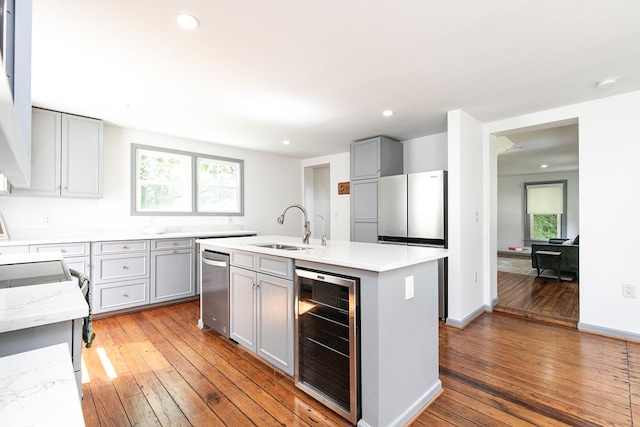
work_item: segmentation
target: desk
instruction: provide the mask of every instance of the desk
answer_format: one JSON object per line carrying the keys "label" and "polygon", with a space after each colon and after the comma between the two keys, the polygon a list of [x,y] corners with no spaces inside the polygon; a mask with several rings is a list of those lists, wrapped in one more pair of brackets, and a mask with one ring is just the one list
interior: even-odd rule
{"label": "desk", "polygon": [[562,253],[554,251],[536,251],[535,254],[536,260],[537,278],[544,277],[550,277],[548,276],[542,276],[545,270],[550,270],[555,273],[553,277],[557,276],[557,280],[560,281],[561,279],[561,273],[560,269],[561,263],[561,257]]}

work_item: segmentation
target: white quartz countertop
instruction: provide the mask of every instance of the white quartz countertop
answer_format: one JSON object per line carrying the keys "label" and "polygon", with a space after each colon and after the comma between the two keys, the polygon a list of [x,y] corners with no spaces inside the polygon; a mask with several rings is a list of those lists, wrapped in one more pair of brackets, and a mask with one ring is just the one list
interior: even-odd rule
{"label": "white quartz countertop", "polygon": [[39,349],[0,358],[0,424],[13,427],[30,426],[46,426],[57,425],[73,427],[85,425],[69,350],[67,344],[58,344]]}
{"label": "white quartz countertop", "polygon": [[[200,239],[196,240],[201,244],[201,250],[206,249],[228,253],[233,250],[241,250],[250,252],[281,256],[294,259],[379,272],[387,271],[448,257],[447,249],[385,244],[379,244],[342,241],[329,241],[326,246],[321,246],[319,239],[312,239],[310,245],[303,245],[300,238],[284,236],[256,236],[254,237],[231,238],[218,240],[210,239]],[[302,250],[283,250],[257,246],[256,245],[274,243],[293,245],[306,248]]]}
{"label": "white quartz countertop", "polygon": [[4,240],[0,240],[0,247],[5,246],[13,246],[43,244],[54,244],[84,242],[110,241],[125,240],[156,239],[163,239],[188,237],[211,238],[231,236],[247,236],[259,233],[257,231],[247,230],[234,230],[204,231],[192,230],[178,231],[169,229],[162,233],[143,232],[144,228],[139,229],[87,230],[77,234],[55,235],[47,236],[43,235],[37,236],[25,236]]}
{"label": "white quartz countertop", "polygon": [[69,281],[2,289],[0,289],[0,333],[51,324],[70,320],[83,318],[88,315],[88,306],[80,289],[77,280],[73,279]]}

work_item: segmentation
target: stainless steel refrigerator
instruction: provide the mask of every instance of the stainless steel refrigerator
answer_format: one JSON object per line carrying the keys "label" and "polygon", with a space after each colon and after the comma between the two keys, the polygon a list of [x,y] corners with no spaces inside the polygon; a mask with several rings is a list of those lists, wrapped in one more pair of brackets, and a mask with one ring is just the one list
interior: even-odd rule
{"label": "stainless steel refrigerator", "polygon": [[[382,177],[378,179],[378,242],[389,244],[404,244],[422,246],[447,248],[447,171],[440,170],[420,173]],[[447,314],[447,258],[438,261],[439,299],[439,318],[446,319]]]}

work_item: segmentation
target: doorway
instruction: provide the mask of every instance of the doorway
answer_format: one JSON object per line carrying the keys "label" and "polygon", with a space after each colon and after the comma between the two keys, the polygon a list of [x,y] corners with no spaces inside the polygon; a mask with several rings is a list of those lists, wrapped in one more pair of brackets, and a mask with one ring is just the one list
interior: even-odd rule
{"label": "doorway", "polygon": [[495,135],[497,146],[497,289],[498,303],[494,309],[534,320],[561,324],[575,327],[579,319],[579,278],[577,274],[572,281],[565,280],[555,281],[537,276],[537,271],[532,266],[532,243],[549,243],[549,239],[531,240],[532,212],[527,212],[526,197],[527,184],[563,180],[567,182],[567,208],[562,213],[562,237],[573,240],[579,233],[578,119],[559,123],[551,123],[523,129],[516,129]]}
{"label": "doorway", "polygon": [[330,211],[330,165],[327,164],[304,167],[304,205],[308,212],[311,223],[312,237],[320,239],[323,234],[330,240],[331,218]]}

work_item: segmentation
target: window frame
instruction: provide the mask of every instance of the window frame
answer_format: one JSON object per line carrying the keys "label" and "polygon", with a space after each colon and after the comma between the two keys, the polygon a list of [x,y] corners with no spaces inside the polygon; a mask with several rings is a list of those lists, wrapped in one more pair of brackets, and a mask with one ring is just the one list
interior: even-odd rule
{"label": "window frame", "polygon": [[567,186],[568,180],[553,180],[551,181],[525,182],[523,186],[524,192],[523,203],[524,225],[524,240],[525,246],[529,246],[533,243],[546,243],[548,239],[534,239],[531,234],[533,225],[533,221],[530,219],[532,214],[528,214],[527,197],[527,190],[528,186],[536,186],[554,184],[562,184],[563,212],[560,216],[559,224],[560,228],[560,238],[566,238],[567,220]]}
{"label": "window frame", "polygon": [[[130,171],[131,172],[130,179],[131,188],[130,195],[130,211],[132,216],[244,216],[244,160],[207,154],[139,144],[131,144]],[[138,150],[173,154],[190,157],[191,167],[191,211],[137,211],[137,204],[139,177],[137,172]],[[237,188],[238,192],[239,210],[235,211],[214,212],[210,211],[199,211],[198,202],[199,197],[198,174],[198,159],[217,160],[223,162],[237,164],[239,169],[239,184]]]}

